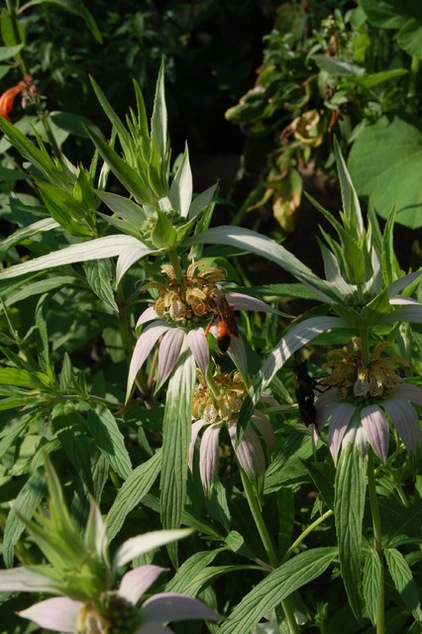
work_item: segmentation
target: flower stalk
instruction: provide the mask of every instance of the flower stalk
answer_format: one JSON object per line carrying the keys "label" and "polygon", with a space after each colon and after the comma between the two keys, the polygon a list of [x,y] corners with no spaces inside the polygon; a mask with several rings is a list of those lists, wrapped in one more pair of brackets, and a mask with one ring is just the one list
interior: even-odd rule
{"label": "flower stalk", "polygon": [[185,286],[185,277],[182,269],[180,263],[180,258],[178,252],[174,249],[169,249],[167,253],[170,263],[173,268],[174,273],[177,281],[183,289]]}
{"label": "flower stalk", "polygon": [[[274,569],[278,567],[279,561],[273,541],[267,529],[262,513],[260,504],[258,500],[251,482],[245,472],[239,466],[239,469],[246,497],[252,515],[270,564]],[[281,603],[288,625],[290,634],[299,634],[299,629],[295,619],[293,610],[287,597]]]}

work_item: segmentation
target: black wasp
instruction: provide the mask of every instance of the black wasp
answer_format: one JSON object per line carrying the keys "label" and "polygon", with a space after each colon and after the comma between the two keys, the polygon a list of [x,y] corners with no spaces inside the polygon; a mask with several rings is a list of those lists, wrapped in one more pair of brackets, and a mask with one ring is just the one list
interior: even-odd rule
{"label": "black wasp", "polygon": [[317,414],[314,402],[315,398],[315,391],[322,391],[317,388],[317,380],[309,375],[307,365],[307,360],[303,361],[298,353],[295,353],[294,361],[295,383],[295,390],[300,414],[302,419],[306,426],[312,425],[316,425],[316,418]]}

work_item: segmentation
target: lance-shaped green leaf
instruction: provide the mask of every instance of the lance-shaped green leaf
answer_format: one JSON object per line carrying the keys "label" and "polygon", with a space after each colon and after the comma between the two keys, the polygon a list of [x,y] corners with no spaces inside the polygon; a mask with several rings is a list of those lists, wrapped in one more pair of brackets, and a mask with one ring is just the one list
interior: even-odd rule
{"label": "lance-shaped green leaf", "polygon": [[57,228],[60,226],[58,222],[52,218],[45,218],[18,230],[3,240],[0,245],[0,256],[6,253],[10,248],[26,239],[31,238],[39,233],[46,232]]}
{"label": "lance-shaped green leaf", "polygon": [[342,155],[337,139],[334,137],[334,150],[340,184],[344,215],[345,219],[345,225],[354,233],[356,238],[362,237],[365,230],[360,205],[359,199]]}
{"label": "lance-shaped green leaf", "polygon": [[264,580],[259,583],[245,596],[232,612],[226,622],[222,624],[219,630],[220,634],[244,634],[251,631],[256,624],[267,614],[278,606],[281,602],[295,591],[319,577],[337,556],[337,550],[333,548],[315,548],[306,552],[301,553],[279,567],[268,575]]}
{"label": "lance-shaped green leaf", "polygon": [[87,426],[97,445],[100,450],[107,458],[111,466],[121,478],[128,478],[132,471],[131,459],[124,443],[124,437],[118,426],[117,422],[113,415],[108,409],[101,405],[95,405],[93,409],[87,413]]}
{"label": "lance-shaped green leaf", "polygon": [[28,369],[9,367],[2,367],[0,370],[0,385],[7,385],[25,387],[37,390],[47,387],[52,383],[48,376],[41,372]]}
{"label": "lance-shaped green leaf", "polygon": [[315,200],[310,195],[306,196],[332,226],[336,230],[339,240],[338,244],[326,231],[320,230],[336,259],[345,281],[349,284],[356,285],[361,285],[371,279],[373,272],[370,238],[370,233],[365,230],[359,201],[337,141],[335,139],[334,148],[341,189],[343,210],[340,214],[342,223],[336,219]]}
{"label": "lance-shaped green leaf", "polygon": [[138,83],[134,80],[133,82],[135,93],[137,108],[137,114],[136,123],[138,143],[143,154],[145,161],[149,161],[150,157],[150,151],[147,116],[145,104],[142,92]]}
{"label": "lance-shaped green leaf", "polygon": [[116,131],[124,150],[127,151],[133,144],[129,133],[123,123],[106,97],[100,87],[92,77],[90,77],[91,83],[94,89],[94,91],[100,104]]}
{"label": "lance-shaped green leaf", "polygon": [[363,594],[366,610],[372,623],[376,625],[378,599],[382,590],[381,586],[382,580],[382,565],[378,554],[372,547],[366,554],[363,575]]}
{"label": "lance-shaped green leaf", "polygon": [[38,186],[42,199],[48,211],[55,220],[67,231],[72,235],[82,237],[90,237],[94,235],[92,217],[92,212],[84,208],[80,201],[78,201],[70,191],[66,191],[63,187],[59,187],[39,182]]}
{"label": "lance-shaped green leaf", "polygon": [[[16,291],[11,291],[5,300],[6,306],[10,306],[33,296],[43,294],[56,289],[61,289],[65,286],[80,285],[80,281],[74,276],[61,276],[57,275],[51,278],[43,279],[37,281],[33,281]],[[15,285],[21,285],[21,282],[15,281]],[[6,285],[7,281],[2,284]]]}
{"label": "lance-shaped green leaf", "polygon": [[17,44],[19,45],[11,46],[0,46],[0,62],[6,61],[6,60],[10,59],[18,54],[22,49],[24,45],[25,44]]}
{"label": "lance-shaped green leaf", "polygon": [[154,484],[161,470],[162,451],[160,448],[150,459],[139,465],[135,468],[119,490],[107,516],[107,534],[110,541],[117,535],[129,513],[137,506],[149,491]]}
{"label": "lance-shaped green leaf", "polygon": [[389,572],[393,580],[394,584],[400,595],[406,607],[413,615],[418,622],[422,623],[422,612],[420,603],[418,587],[407,562],[403,555],[396,549],[390,548],[385,550],[385,556]]}
{"label": "lance-shaped green leaf", "polygon": [[267,237],[248,229],[239,227],[223,225],[209,229],[186,240],[186,245],[202,243],[221,244],[232,246],[245,251],[254,253],[274,262],[313,289],[320,300],[326,302],[343,300],[333,285],[321,279],[310,269],[284,247]]}
{"label": "lance-shaped green leaf", "polygon": [[204,577],[205,571],[209,565],[223,550],[222,547],[211,551],[196,552],[180,566],[175,575],[166,586],[166,592],[179,592],[193,596],[197,596],[205,582]]}
{"label": "lance-shaped green leaf", "polygon": [[335,482],[335,519],[340,561],[340,565],[343,582],[347,593],[349,604],[357,620],[360,621],[362,614],[362,602],[361,587],[362,583],[361,566],[362,525],[366,492],[367,454],[363,456],[358,442],[354,442],[357,437],[357,433],[351,433],[349,437],[350,441],[343,444],[337,467]]}
{"label": "lance-shaped green leaf", "polygon": [[24,530],[26,526],[25,521],[31,518],[37,507],[41,502],[45,494],[47,488],[44,476],[40,471],[35,471],[29,478],[22,488],[14,502],[12,511],[8,515],[4,531],[3,546],[3,556],[6,566],[9,567],[13,564],[13,549]]}
{"label": "lance-shaped green leaf", "polygon": [[50,356],[50,346],[47,322],[50,304],[51,296],[50,294],[44,294],[38,301],[35,312],[35,324],[37,331],[38,362],[43,372],[48,376],[52,386],[55,386],[56,380],[54,366]]}
{"label": "lance-shaped green leaf", "polygon": [[47,181],[55,185],[67,187],[70,182],[76,180],[75,176],[72,180],[70,172],[66,169],[65,165],[59,163],[51,158],[41,139],[38,139],[40,149],[31,141],[15,126],[7,121],[4,117],[0,117],[0,129],[2,129],[10,142],[20,153],[23,157],[30,161],[36,170],[43,174]]}
{"label": "lance-shaped green leaf", "polygon": [[25,8],[35,5],[42,4],[52,4],[58,6],[63,10],[73,14],[83,19],[92,34],[99,43],[103,41],[101,33],[96,23],[94,18],[83,2],[73,2],[61,0],[31,0],[25,4]]}
{"label": "lance-shaped green leaf", "polygon": [[[161,492],[161,514],[163,528],[178,528],[181,522],[187,494],[188,452],[191,438],[192,400],[196,376],[193,356],[185,343],[174,370],[170,378],[167,392],[163,423],[163,454],[161,480],[160,484]],[[169,545],[169,553],[173,560],[177,562],[177,552],[176,547]]]}
{"label": "lance-shaped green leaf", "polygon": [[190,219],[194,218],[210,205],[212,201],[218,186],[215,184],[199,194],[195,196],[190,206],[188,215]]}
{"label": "lance-shaped green leaf", "polygon": [[131,236],[121,235],[111,235],[85,242],[71,245],[60,250],[8,268],[0,271],[0,280],[7,279],[34,272],[56,267],[62,265],[123,255],[127,249],[136,248],[139,255],[138,259],[153,252],[135,238]]}
{"label": "lance-shaped green leaf", "polygon": [[109,306],[117,313],[119,309],[116,302],[111,282],[112,276],[112,269],[110,259],[100,259],[98,260],[89,260],[84,262],[84,270],[88,283],[94,292],[105,304]]}
{"label": "lance-shaped green leaf", "polygon": [[382,269],[382,274],[383,280],[386,286],[390,286],[394,280],[400,277],[400,268],[398,264],[394,249],[394,236],[393,232],[396,215],[395,210],[388,216],[383,235],[382,246],[382,257],[381,261]]}

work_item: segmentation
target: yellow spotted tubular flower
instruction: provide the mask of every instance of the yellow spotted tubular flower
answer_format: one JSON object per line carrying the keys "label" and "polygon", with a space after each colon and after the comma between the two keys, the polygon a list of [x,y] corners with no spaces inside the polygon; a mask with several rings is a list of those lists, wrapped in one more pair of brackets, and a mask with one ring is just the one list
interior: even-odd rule
{"label": "yellow spotted tubular flower", "polygon": [[[220,431],[226,426],[228,430],[233,450],[241,467],[251,480],[256,480],[264,474],[265,468],[265,461],[264,452],[257,431],[262,435],[268,448],[273,451],[275,442],[275,436],[270,422],[266,415],[260,410],[255,410],[238,443],[236,437],[238,413],[248,392],[248,387],[243,380],[239,372],[224,373],[217,369],[213,377],[213,389],[202,380],[195,390],[192,408],[192,412],[194,420],[189,451],[189,466],[192,471],[196,442],[201,430],[205,427],[199,445],[199,468],[201,480],[206,494],[210,495],[218,472]],[[261,402],[274,402],[272,398],[262,394]]]}

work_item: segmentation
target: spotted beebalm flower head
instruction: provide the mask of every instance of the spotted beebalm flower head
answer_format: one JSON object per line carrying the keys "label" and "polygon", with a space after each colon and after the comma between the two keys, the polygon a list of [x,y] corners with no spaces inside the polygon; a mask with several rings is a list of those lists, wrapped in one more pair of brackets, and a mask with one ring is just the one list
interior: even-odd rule
{"label": "spotted beebalm flower head", "polygon": [[[225,426],[228,430],[232,446],[241,468],[245,471],[250,480],[258,480],[265,472],[265,459],[263,449],[256,431],[262,435],[269,449],[274,450],[275,437],[270,421],[262,411],[255,410],[241,438],[238,442],[236,437],[237,425],[237,416],[248,391],[248,387],[238,371],[228,374],[217,370],[214,374],[211,385],[207,384],[202,380],[196,388],[194,394],[192,412],[194,420],[189,451],[189,465],[192,470],[196,442],[201,430],[206,428],[200,440],[199,457],[199,467],[201,480],[205,491],[208,495],[212,492],[213,483],[217,475],[218,467],[220,432]],[[272,398],[261,394],[261,401],[273,402]]]}
{"label": "spotted beebalm flower head", "polygon": [[20,567],[0,571],[0,592],[40,592],[57,595],[35,604],[19,613],[21,617],[28,619],[47,630],[64,633],[84,634],[166,634],[172,631],[163,624],[171,621],[198,619],[220,620],[219,616],[197,599],[174,593],[159,593],[145,598],[145,593],[157,579],[164,569],[154,565],[143,565],[130,570],[123,575],[117,590],[114,589],[118,570],[129,563],[135,558],[170,542],[186,537],[192,532],[188,529],[155,531],[127,539],[116,551],[113,558],[109,558],[106,527],[96,502],[91,501],[91,511],[84,534],[80,534],[79,527],[74,525],[62,493],[59,481],[50,464],[46,461],[50,498],[47,513],[38,514],[37,521],[27,521],[27,528],[49,563],[28,568]]}
{"label": "spotted beebalm flower head", "polygon": [[319,397],[315,404],[317,414],[316,423],[317,430],[321,430],[325,423],[329,420],[329,444],[332,455],[336,461],[347,430],[354,425],[362,428],[363,432],[361,436],[383,462],[387,457],[389,441],[389,421],[395,426],[406,448],[411,454],[415,455],[419,447],[421,436],[419,417],[412,403],[422,406],[422,389],[402,381],[400,370],[405,362],[398,357],[385,355],[385,350],[390,345],[384,341],[375,347],[367,363],[363,363],[359,340],[355,340],[355,347],[354,351],[342,350],[332,352],[333,359],[330,364],[332,373],[319,382],[319,389],[327,388]]}
{"label": "spotted beebalm flower head", "polygon": [[225,277],[225,271],[219,267],[203,268],[203,262],[196,262],[189,266],[182,280],[178,280],[172,266],[168,264],[162,266],[162,271],[167,278],[167,283],[153,281],[145,285],[143,289],[153,288],[158,290],[158,296],[154,304],[150,306],[140,315],[136,327],[147,324],[137,341],[131,360],[128,377],[127,394],[128,399],[137,374],[157,342],[159,341],[157,382],[160,386],[170,375],[185,344],[194,356],[197,365],[205,377],[207,372],[210,356],[207,335],[211,333],[219,340],[223,326],[227,351],[241,371],[246,375],[246,356],[243,342],[239,335],[234,314],[235,310],[273,311],[273,309],[262,301],[244,294],[224,291],[219,284]]}
{"label": "spotted beebalm flower head", "polygon": [[94,601],[85,603],[73,600],[66,597],[53,597],[40,602],[20,612],[21,617],[31,620],[44,629],[67,634],[171,634],[172,630],[164,624],[168,622],[200,619],[219,620],[219,616],[197,599],[175,593],[158,593],[138,604],[145,593],[163,571],[161,567],[153,565],[144,565],[129,571],[122,577],[118,590],[103,592]]}

